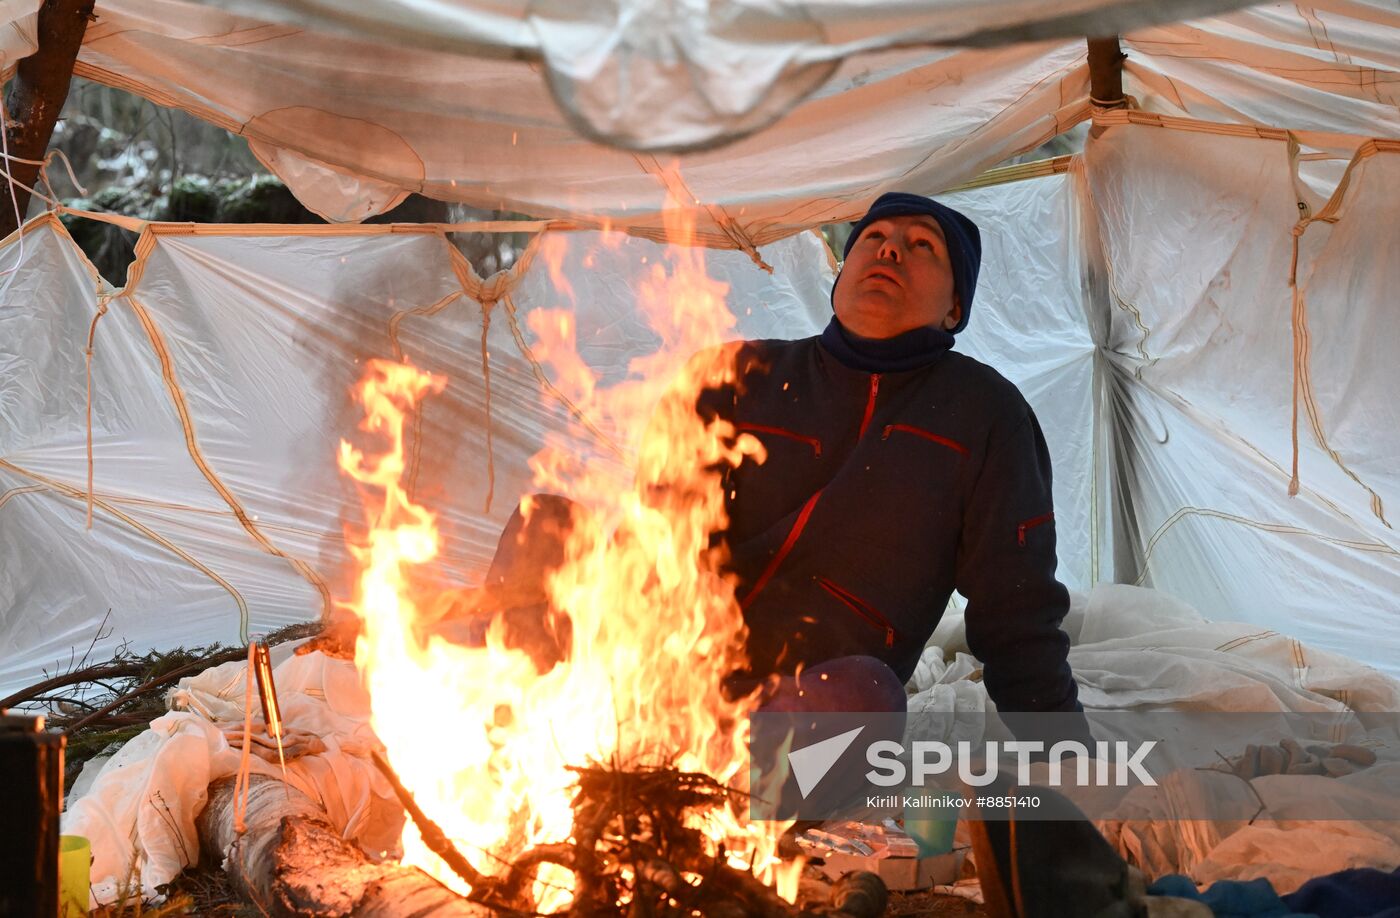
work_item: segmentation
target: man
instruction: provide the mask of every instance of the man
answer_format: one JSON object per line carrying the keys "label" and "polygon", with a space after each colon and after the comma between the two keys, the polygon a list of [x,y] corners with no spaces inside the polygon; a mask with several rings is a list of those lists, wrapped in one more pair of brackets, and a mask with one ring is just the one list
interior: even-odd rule
{"label": "man", "polygon": [[1069,608],[1067,590],[1057,581],[1050,459],[1037,419],[1018,390],[996,371],[951,349],[973,306],[981,252],[979,230],[967,217],[926,197],[894,192],[882,196],[853,228],[832,294],[834,317],[822,335],[801,341],[752,341],[740,348],[738,384],[702,396],[701,413],[716,413],[763,442],[768,456],[763,464],[747,461],[728,476],[729,548],[750,637],[751,677],[804,671],[807,687],[823,672],[821,696],[794,703],[791,684],[781,687],[768,704],[817,710],[903,710],[903,692],[888,691],[907,682],[955,587],[965,597],[968,646],[984,665],[983,681],[1001,711],[1070,712],[1081,710],[1066,657],[1069,641],[1058,626]]}

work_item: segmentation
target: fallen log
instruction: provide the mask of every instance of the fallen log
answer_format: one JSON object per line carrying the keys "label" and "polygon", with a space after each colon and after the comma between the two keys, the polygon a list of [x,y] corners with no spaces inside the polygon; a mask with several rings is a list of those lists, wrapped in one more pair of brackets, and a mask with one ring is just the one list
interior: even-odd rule
{"label": "fallen log", "polygon": [[356,845],[342,838],[328,821],[323,810],[309,797],[273,778],[256,775],[251,777],[245,818],[247,830],[241,837],[235,830],[234,778],[216,780],[209,788],[209,801],[196,823],[205,855],[220,862],[235,888],[265,914],[280,918],[363,916],[367,918],[396,918],[430,916],[437,918],[489,918],[503,914],[463,898],[418,869],[390,863],[373,864]]}

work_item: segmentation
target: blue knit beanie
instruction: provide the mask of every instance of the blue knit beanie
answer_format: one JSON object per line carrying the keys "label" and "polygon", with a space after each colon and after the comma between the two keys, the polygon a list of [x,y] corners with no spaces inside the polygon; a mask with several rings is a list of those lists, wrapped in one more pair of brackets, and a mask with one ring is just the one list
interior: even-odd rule
{"label": "blue knit beanie", "polygon": [[[952,269],[954,287],[962,306],[959,322],[951,331],[954,335],[963,330],[968,323],[980,266],[981,250],[980,233],[975,223],[963,214],[927,197],[903,192],[890,192],[880,196],[862,218],[854,224],[843,253],[843,261],[861,234],[871,223],[881,219],[900,216],[927,215],[936,220],[944,234]],[[841,279],[839,273],[833,286],[833,298],[836,283]]]}

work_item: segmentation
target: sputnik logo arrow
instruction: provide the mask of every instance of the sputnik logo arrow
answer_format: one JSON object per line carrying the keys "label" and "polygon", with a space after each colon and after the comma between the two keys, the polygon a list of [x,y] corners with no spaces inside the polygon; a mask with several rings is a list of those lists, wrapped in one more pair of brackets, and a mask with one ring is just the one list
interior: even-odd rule
{"label": "sputnik logo arrow", "polygon": [[800,794],[804,800],[865,728],[861,726],[849,731],[790,752],[787,756],[790,768],[797,783]]}

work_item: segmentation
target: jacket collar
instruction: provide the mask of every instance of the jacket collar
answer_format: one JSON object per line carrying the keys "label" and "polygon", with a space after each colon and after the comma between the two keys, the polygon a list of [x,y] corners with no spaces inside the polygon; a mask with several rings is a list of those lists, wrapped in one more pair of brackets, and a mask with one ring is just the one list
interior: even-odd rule
{"label": "jacket collar", "polygon": [[900,372],[918,369],[933,363],[952,347],[955,339],[952,334],[942,329],[931,327],[916,328],[890,339],[871,339],[858,336],[847,330],[834,315],[829,324],[819,337],[822,347],[840,363],[852,369],[872,373]]}

